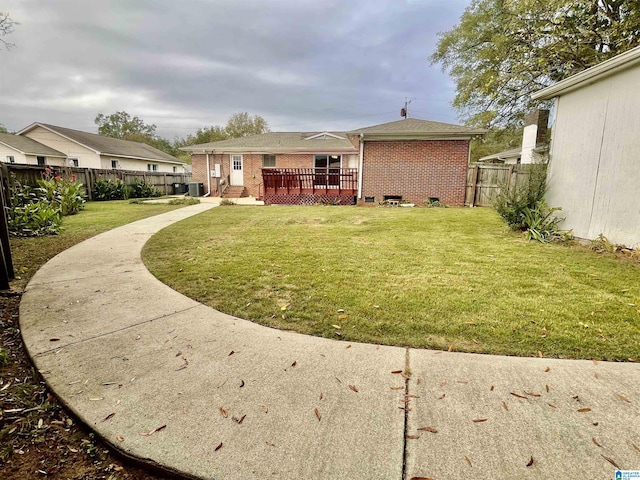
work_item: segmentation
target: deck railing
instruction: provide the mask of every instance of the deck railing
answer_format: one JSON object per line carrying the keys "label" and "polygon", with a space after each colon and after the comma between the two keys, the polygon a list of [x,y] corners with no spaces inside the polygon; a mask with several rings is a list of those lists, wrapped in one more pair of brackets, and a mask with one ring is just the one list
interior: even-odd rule
{"label": "deck railing", "polygon": [[263,168],[262,173],[265,193],[286,193],[291,194],[308,192],[313,193],[334,192],[338,194],[356,194],[358,186],[358,173],[356,168]]}

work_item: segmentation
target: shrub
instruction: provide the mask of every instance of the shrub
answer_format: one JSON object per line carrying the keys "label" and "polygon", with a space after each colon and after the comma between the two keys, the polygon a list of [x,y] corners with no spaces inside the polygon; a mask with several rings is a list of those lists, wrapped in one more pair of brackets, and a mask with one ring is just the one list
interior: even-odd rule
{"label": "shrub", "polygon": [[199,199],[195,198],[174,198],[167,203],[170,205],[190,205],[199,204],[201,203]]}
{"label": "shrub", "polygon": [[49,203],[47,200],[40,198],[30,186],[23,185],[14,177],[11,189],[10,202],[10,206],[6,208],[7,212],[9,233],[15,236],[39,236],[55,234],[59,233],[61,222],[61,214],[60,205],[56,202]]}
{"label": "shrub", "polygon": [[526,238],[544,243],[552,241],[564,241],[572,238],[571,232],[560,230],[559,225],[564,219],[555,216],[555,212],[560,211],[562,208],[550,208],[542,199],[532,208],[525,207],[523,212],[524,216],[523,222],[526,233]]}
{"label": "shrub", "polygon": [[97,201],[118,200],[122,200],[127,198],[127,187],[123,181],[119,179],[97,179],[94,185],[93,194],[93,199]]}
{"label": "shrub", "polygon": [[148,198],[157,197],[161,196],[161,192],[152,185],[146,182],[145,180],[136,178],[133,183],[127,186],[128,193],[128,197],[133,198]]}
{"label": "shrub", "polygon": [[493,206],[497,212],[512,229],[526,230],[524,221],[525,211],[533,209],[542,201],[547,189],[547,178],[546,163],[532,164],[524,183],[514,188],[508,188],[508,185],[502,185],[499,193],[494,201]]}
{"label": "shrub", "polygon": [[53,173],[51,169],[47,168],[43,174],[43,178],[37,181],[38,187],[36,190],[36,194],[41,201],[45,201],[52,205],[57,202],[62,216],[77,214],[84,206],[85,201],[84,197],[86,193],[83,185],[76,182],[75,174],[72,174],[69,179]]}
{"label": "shrub", "polygon": [[428,199],[425,205],[428,208],[448,208],[446,204],[436,199]]}
{"label": "shrub", "polygon": [[220,206],[231,206],[236,205],[235,201],[225,198],[226,199],[222,199],[219,205]]}

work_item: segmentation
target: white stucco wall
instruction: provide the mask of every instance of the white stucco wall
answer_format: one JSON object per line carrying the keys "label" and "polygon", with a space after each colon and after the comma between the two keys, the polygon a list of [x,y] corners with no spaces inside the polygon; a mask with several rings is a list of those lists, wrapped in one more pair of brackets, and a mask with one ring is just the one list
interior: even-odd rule
{"label": "white stucco wall", "polygon": [[41,127],[36,127],[24,135],[67,155],[69,158],[77,158],[79,162],[78,166],[84,168],[101,168],[100,156],[93,151],[64,138]]}
{"label": "white stucco wall", "polygon": [[111,160],[118,160],[118,169],[125,170],[130,170],[147,171],[147,164],[158,164],[158,172],[173,173],[173,166],[177,166],[177,173],[184,173],[184,169],[182,164],[173,164],[154,161],[133,159],[113,156],[102,156],[101,163],[103,169],[112,169]]}
{"label": "white stucco wall", "polygon": [[562,227],[572,229],[576,237],[594,239],[601,233],[611,241],[636,248],[640,247],[640,114],[640,64],[592,84],[560,96],[556,101],[556,113],[553,127],[549,173],[549,189],[547,197],[549,205],[562,207],[561,215],[567,218]]}

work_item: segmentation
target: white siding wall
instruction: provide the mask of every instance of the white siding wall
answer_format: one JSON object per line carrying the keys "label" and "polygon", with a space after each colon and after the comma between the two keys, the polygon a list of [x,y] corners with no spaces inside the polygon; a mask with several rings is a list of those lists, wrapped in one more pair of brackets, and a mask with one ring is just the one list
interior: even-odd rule
{"label": "white siding wall", "polygon": [[41,127],[36,127],[24,135],[63,153],[72,158],[78,158],[79,162],[79,167],[88,168],[101,168],[100,156],[88,148],[83,147]]}
{"label": "white siding wall", "polygon": [[13,156],[15,163],[23,164],[27,163],[24,155],[20,153],[1,144],[0,145],[0,160],[4,163],[9,163],[7,160],[7,156]]}
{"label": "white siding wall", "polygon": [[572,229],[577,237],[593,239],[601,233],[611,241],[633,247],[640,247],[640,114],[640,65],[564,95],[557,99],[555,119],[553,126],[549,178],[548,204],[564,208],[560,215],[567,217],[562,227]]}
{"label": "white siding wall", "polygon": [[[152,163],[158,164],[158,172],[172,173],[174,165],[166,163],[156,162],[144,160],[140,160],[111,156],[103,156],[101,160],[101,168],[106,169],[111,169],[111,160],[117,160],[119,163],[119,169],[126,170],[130,170],[147,171],[147,164]],[[183,173],[184,171],[182,164],[176,164],[177,168],[177,173]]]}

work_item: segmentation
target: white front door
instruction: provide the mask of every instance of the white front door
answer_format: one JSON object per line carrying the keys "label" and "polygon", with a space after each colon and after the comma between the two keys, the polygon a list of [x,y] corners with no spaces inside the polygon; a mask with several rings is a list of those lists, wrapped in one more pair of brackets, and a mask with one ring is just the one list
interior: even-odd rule
{"label": "white front door", "polygon": [[243,186],[243,160],[242,155],[231,155],[231,167],[230,184],[233,186]]}

